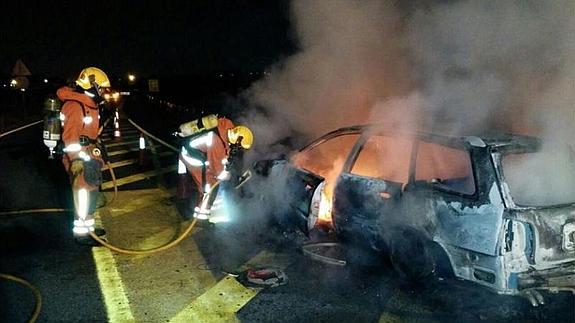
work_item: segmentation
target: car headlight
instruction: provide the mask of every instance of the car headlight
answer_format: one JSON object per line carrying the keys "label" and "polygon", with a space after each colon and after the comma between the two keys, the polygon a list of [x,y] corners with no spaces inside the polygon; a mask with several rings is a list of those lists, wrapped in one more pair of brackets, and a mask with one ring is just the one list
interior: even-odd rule
{"label": "car headlight", "polygon": [[562,245],[564,250],[575,250],[575,222],[569,222],[571,223],[566,223],[563,227],[563,243]]}

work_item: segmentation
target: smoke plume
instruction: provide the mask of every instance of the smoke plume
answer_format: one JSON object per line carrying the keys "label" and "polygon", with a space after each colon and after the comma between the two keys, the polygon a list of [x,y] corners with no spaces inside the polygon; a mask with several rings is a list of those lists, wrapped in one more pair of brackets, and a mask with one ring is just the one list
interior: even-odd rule
{"label": "smoke plume", "polygon": [[269,76],[253,85],[249,93],[254,104],[265,108],[267,114],[284,125],[279,129],[290,129],[289,135],[297,134],[309,138],[342,126],[367,122],[372,106],[377,102],[383,99],[407,94],[410,89],[410,73],[402,38],[399,30],[400,26],[399,15],[390,3],[379,1],[357,1],[337,0],[321,1],[310,0],[306,1],[294,1],[292,7],[292,19],[299,46],[298,52],[272,68]]}
{"label": "smoke plume", "polygon": [[575,201],[575,175],[570,144],[575,139],[573,127],[575,94],[574,51],[575,4],[571,1],[463,1],[435,6],[427,10],[418,10],[409,21],[406,35],[416,63],[415,71],[421,83],[419,88],[426,100],[426,126],[434,130],[447,131],[454,134],[471,134],[497,130],[507,132],[535,135],[543,139],[543,151],[528,158],[514,159],[514,164],[504,163],[507,178],[517,201],[522,204],[549,204]]}
{"label": "smoke plume", "polygon": [[575,2],[567,0],[547,1],[525,0],[412,1],[410,6],[397,7],[393,1],[300,0],[292,2],[293,29],[299,45],[299,51],[271,68],[269,75],[252,86],[246,94],[254,108],[243,120],[255,129],[257,154],[270,149],[274,152],[286,152],[287,146],[273,146],[284,138],[307,139],[341,126],[373,122],[390,124],[403,130],[421,130],[460,135],[469,135],[497,131],[536,135],[544,141],[542,153],[516,161],[505,169],[511,187],[524,190],[517,195],[529,197],[521,202],[542,204],[575,201],[575,194],[572,143],[575,138],[574,116],[575,88]]}

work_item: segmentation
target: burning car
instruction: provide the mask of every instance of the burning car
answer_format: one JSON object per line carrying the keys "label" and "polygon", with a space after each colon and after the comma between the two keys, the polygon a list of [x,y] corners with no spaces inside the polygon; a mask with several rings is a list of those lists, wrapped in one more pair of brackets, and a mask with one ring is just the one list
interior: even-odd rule
{"label": "burning car", "polygon": [[324,135],[299,151],[288,159],[260,161],[255,164],[250,185],[269,185],[259,197],[280,218],[288,221],[307,233],[319,225],[331,225],[339,238],[347,244],[361,246],[388,258],[399,275],[411,279],[428,278],[443,261],[455,276],[487,287],[499,293],[528,296],[533,305],[543,304],[543,299],[539,291],[567,291],[575,293],[575,202],[557,205],[531,206],[518,204],[514,194],[514,187],[506,178],[507,170],[515,159],[538,152],[542,144],[537,138],[517,135],[468,136],[461,137],[424,133],[400,133],[378,126],[367,125],[342,128]]}

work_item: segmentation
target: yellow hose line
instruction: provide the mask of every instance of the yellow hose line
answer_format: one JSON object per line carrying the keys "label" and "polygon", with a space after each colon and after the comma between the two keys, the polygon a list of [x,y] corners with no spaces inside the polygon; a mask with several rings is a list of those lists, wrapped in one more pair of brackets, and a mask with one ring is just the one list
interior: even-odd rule
{"label": "yellow hose line", "polygon": [[112,179],[114,190],[114,194],[112,199],[106,206],[112,205],[112,203],[116,200],[118,193],[118,189],[115,174],[114,170],[113,172],[113,168],[110,163],[111,162],[106,161],[106,163]]}
{"label": "yellow hose line", "polygon": [[34,296],[35,300],[35,307],[33,312],[28,322],[32,323],[36,321],[40,313],[41,308],[42,304],[42,297],[40,291],[33,285],[27,281],[21,278],[7,274],[0,273],[0,278],[8,280],[13,281],[22,285],[23,285],[31,290]]}
{"label": "yellow hose line", "polygon": [[[162,246],[156,248],[145,250],[138,250],[126,249],[114,246],[99,237],[92,231],[90,231],[90,236],[102,245],[108,248],[113,251],[123,254],[136,255],[143,255],[150,254],[166,250],[177,245],[187,237],[195,226],[197,222],[197,218],[194,218],[193,220],[183,233],[176,239]],[[218,180],[210,190],[209,195],[213,192],[215,188],[219,186],[220,182]]]}
{"label": "yellow hose line", "polygon": [[[65,212],[69,212],[74,211],[73,209],[59,208],[44,208],[42,209],[32,209],[20,210],[6,211],[0,212],[0,216],[13,215],[27,214],[36,213],[50,213]],[[116,183],[116,179],[114,171],[109,162],[106,162],[108,166],[114,185],[114,195],[111,201],[106,205],[111,205],[117,197],[118,193],[118,189]]]}
{"label": "yellow hose line", "polygon": [[99,243],[113,251],[123,254],[136,255],[143,255],[150,254],[166,250],[180,243],[183,239],[187,237],[192,230],[198,220],[194,218],[194,219],[182,234],[176,239],[162,246],[156,248],[145,250],[136,250],[120,248],[110,244],[96,235],[93,231],[90,231],[90,236]]}

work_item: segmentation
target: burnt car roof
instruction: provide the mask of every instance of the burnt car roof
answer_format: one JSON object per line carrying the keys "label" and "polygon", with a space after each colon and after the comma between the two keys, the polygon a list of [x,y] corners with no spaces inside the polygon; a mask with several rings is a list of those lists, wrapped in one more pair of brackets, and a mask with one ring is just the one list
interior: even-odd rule
{"label": "burnt car roof", "polygon": [[503,153],[524,153],[538,151],[541,145],[540,139],[534,137],[522,135],[505,133],[493,132],[476,135],[451,135],[438,133],[422,132],[410,132],[398,131],[388,126],[381,124],[366,124],[343,127],[325,134],[301,149],[302,151],[313,147],[329,139],[340,135],[364,133],[368,131],[374,133],[386,135],[394,137],[404,137],[417,138],[424,141],[435,142],[447,146],[457,148],[463,148],[469,146],[488,146],[494,148]]}

